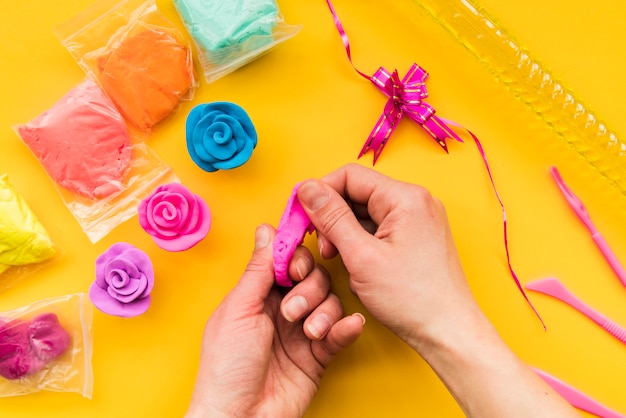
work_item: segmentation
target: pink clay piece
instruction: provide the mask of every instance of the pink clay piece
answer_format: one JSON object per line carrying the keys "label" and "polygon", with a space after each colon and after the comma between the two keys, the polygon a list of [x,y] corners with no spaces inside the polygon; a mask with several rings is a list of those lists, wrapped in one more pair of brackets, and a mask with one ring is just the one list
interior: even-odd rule
{"label": "pink clay piece", "polygon": [[292,288],[293,284],[288,274],[288,266],[291,259],[296,248],[301,245],[307,232],[310,233],[314,232],[315,228],[308,217],[297,197],[297,190],[301,183],[298,183],[294,188],[289,198],[285,209],[279,223],[273,245],[273,250],[275,277],[276,282],[279,286]]}

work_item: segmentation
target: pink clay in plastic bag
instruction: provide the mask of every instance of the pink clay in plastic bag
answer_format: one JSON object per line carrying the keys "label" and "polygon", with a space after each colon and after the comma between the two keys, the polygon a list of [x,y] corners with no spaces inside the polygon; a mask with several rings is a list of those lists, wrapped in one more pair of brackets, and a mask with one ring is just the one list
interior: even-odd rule
{"label": "pink clay in plastic bag", "polygon": [[91,327],[92,317],[92,307],[86,295],[81,293],[38,301],[30,305],[0,314],[0,397],[22,395],[44,390],[62,392],[76,392],[87,398],[91,398],[93,382],[91,361],[92,345]]}

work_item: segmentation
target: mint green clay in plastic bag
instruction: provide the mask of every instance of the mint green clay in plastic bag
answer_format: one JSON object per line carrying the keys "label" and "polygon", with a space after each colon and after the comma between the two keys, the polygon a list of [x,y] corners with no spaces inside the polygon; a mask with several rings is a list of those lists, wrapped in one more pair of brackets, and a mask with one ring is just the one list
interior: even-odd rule
{"label": "mint green clay in plastic bag", "polygon": [[211,82],[250,62],[277,44],[294,36],[300,30],[299,26],[288,25],[284,23],[275,0],[240,0],[234,1],[212,0],[173,0],[177,10],[196,45],[206,81]]}

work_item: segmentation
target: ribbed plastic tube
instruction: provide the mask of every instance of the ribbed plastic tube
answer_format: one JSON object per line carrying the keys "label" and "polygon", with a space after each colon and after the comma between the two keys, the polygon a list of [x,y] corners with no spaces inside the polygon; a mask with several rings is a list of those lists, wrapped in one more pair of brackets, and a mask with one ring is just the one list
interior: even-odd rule
{"label": "ribbed plastic tube", "polygon": [[529,109],[547,124],[567,145],[578,153],[606,178],[610,184],[618,189],[622,196],[626,197],[626,143],[620,140],[593,112],[586,108],[581,99],[557,80],[524,48],[482,8],[470,0],[395,0],[399,7],[405,9],[409,7],[417,11],[421,8],[441,25],[462,45],[467,49],[518,99],[525,103]]}

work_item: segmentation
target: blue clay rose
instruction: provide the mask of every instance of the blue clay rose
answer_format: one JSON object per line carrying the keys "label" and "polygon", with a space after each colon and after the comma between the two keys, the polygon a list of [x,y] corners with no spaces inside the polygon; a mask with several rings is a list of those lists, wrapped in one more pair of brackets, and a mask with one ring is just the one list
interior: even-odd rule
{"label": "blue clay rose", "polygon": [[222,169],[232,169],[240,166],[247,162],[257,144],[257,135],[255,127],[245,110],[236,104],[228,102],[214,102],[212,103],[199,105],[192,109],[188,116],[186,124],[186,138],[188,151],[192,159],[199,167],[208,172],[212,172]]}

